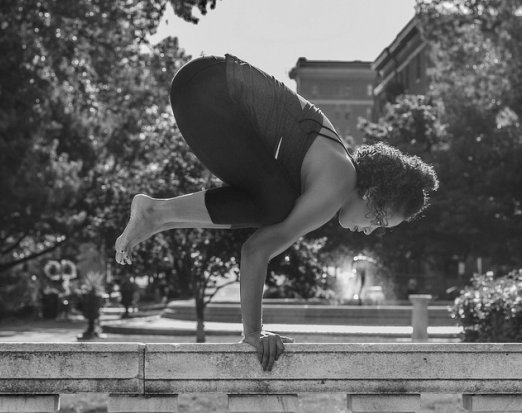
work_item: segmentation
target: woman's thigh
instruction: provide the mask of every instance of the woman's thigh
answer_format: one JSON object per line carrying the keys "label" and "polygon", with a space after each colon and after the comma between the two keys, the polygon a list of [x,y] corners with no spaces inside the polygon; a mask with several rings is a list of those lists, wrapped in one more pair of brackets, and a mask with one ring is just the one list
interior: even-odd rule
{"label": "woman's thigh", "polygon": [[201,67],[189,75],[184,74],[190,81],[177,84],[174,78],[171,94],[171,101],[175,117],[182,134],[196,156],[212,173],[226,183],[226,187],[210,190],[206,197],[209,213],[214,223],[250,226],[259,226],[279,220],[288,214],[298,194],[291,184],[285,168],[272,156],[271,151],[257,134],[250,121],[240,107],[230,99],[226,85],[225,63],[211,65]]}

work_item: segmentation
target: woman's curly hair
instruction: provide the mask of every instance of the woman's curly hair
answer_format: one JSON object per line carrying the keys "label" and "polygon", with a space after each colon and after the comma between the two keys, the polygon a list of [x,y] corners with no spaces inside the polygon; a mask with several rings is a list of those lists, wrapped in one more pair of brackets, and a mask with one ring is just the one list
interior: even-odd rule
{"label": "woman's curly hair", "polygon": [[407,221],[411,221],[421,213],[429,204],[429,194],[433,191],[437,190],[439,182],[434,168],[423,161],[418,157],[406,155],[399,150],[383,143],[378,143],[373,145],[363,145],[357,148],[353,156],[357,171],[357,188],[360,196],[367,196],[370,208],[379,223],[385,223],[387,210],[402,215]]}

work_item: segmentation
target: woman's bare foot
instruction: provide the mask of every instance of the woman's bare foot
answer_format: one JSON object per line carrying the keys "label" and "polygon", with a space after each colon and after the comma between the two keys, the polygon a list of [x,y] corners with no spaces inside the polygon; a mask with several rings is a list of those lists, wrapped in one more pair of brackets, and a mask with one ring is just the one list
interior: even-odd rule
{"label": "woman's bare foot", "polygon": [[133,247],[149,238],[156,232],[155,224],[155,220],[152,213],[152,206],[155,200],[147,195],[139,194],[133,198],[131,205],[130,219],[124,231],[118,238],[115,243],[116,257],[116,261],[120,264],[131,264],[130,254]]}

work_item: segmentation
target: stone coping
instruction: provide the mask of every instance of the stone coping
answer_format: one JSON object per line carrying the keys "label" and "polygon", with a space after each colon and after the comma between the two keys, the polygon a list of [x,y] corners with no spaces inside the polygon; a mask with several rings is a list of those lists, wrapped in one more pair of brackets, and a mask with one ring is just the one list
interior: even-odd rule
{"label": "stone coping", "polygon": [[442,393],[520,393],[522,388],[522,344],[485,343],[475,344],[462,343],[448,344],[442,343],[286,344],[286,351],[275,364],[272,371],[263,371],[253,348],[247,344],[232,343],[228,344],[100,343],[0,343],[0,394],[36,394],[89,392],[131,394],[174,394],[192,392],[259,393],[326,392],[399,393],[425,392]]}

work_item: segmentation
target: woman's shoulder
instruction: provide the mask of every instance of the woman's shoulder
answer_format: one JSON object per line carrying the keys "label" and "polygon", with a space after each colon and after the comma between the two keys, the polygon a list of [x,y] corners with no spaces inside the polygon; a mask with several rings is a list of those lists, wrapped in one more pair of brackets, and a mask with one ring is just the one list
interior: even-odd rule
{"label": "woman's shoulder", "polygon": [[302,177],[303,190],[314,188],[323,188],[334,193],[341,191],[350,191],[355,188],[357,179],[355,167],[351,159],[340,142],[336,142],[331,139],[317,136],[308,151],[303,161],[302,170]]}

